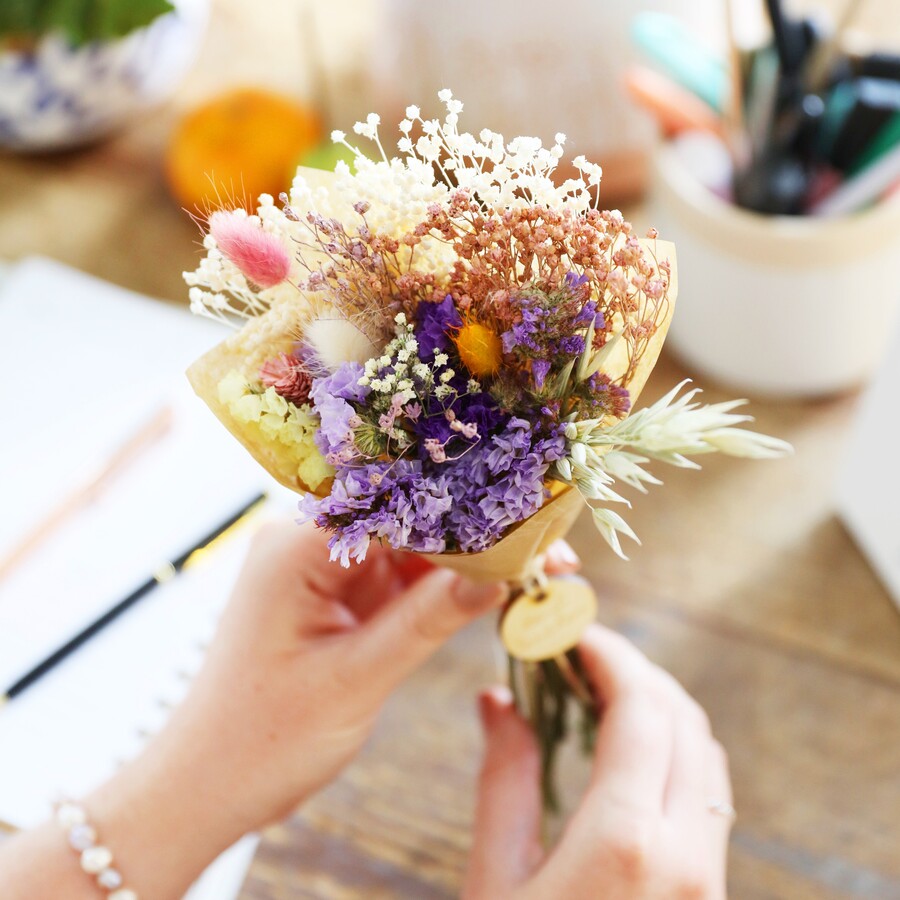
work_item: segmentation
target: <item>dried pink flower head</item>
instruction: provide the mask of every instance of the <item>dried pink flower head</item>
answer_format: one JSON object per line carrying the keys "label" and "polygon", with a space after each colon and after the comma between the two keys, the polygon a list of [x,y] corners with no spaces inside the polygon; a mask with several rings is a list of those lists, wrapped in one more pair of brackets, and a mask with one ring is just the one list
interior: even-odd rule
{"label": "dried pink flower head", "polygon": [[276,358],[266,361],[260,371],[260,378],[265,386],[274,388],[277,393],[290,403],[300,406],[308,402],[312,380],[309,374],[296,357],[282,353]]}
{"label": "dried pink flower head", "polygon": [[218,210],[209,217],[209,230],[221,252],[234,264],[249,281],[260,288],[270,288],[284,281],[289,275],[291,263],[290,256],[280,240],[275,236],[263,230],[261,226],[238,210]]}

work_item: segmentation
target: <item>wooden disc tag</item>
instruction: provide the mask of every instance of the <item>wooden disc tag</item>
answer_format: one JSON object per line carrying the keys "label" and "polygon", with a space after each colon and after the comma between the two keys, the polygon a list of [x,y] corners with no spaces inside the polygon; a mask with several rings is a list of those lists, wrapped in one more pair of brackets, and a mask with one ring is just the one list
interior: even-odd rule
{"label": "wooden disc tag", "polygon": [[558,578],[550,580],[536,591],[525,593],[513,601],[505,613],[500,625],[501,639],[510,655],[524,661],[540,661],[555,658],[576,646],[588,625],[595,619],[597,611],[597,599],[589,583],[577,578]]}

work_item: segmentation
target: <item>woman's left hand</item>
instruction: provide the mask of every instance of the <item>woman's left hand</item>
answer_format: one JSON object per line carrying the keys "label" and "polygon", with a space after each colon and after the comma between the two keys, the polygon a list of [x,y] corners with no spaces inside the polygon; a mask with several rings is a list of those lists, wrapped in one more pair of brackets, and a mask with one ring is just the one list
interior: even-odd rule
{"label": "woman's left hand", "polygon": [[[101,830],[117,839],[116,860],[144,896],[178,896],[201,866],[244,833],[280,819],[304,799],[334,778],[362,747],[388,694],[457,631],[504,601],[508,592],[503,584],[477,585],[446,570],[428,566],[417,557],[373,545],[364,564],[345,569],[329,561],[324,534],[287,522],[262,526],[253,544],[201,673],[166,729],[148,747],[144,754],[85,802]],[[548,555],[548,571],[561,574],[577,569],[577,558],[568,546],[559,542]]]}

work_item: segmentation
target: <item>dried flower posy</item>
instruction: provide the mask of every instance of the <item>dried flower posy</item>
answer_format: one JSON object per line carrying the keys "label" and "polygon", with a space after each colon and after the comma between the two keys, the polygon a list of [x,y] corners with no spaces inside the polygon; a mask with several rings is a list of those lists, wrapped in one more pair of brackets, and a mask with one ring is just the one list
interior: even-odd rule
{"label": "dried flower posy", "polygon": [[505,139],[487,129],[476,136],[457,130],[462,104],[444,90],[445,120],[424,119],[414,106],[400,124],[399,157],[387,158],[374,114],[354,130],[373,142],[381,159],[371,160],[337,132],[332,137],[355,152],[353,169],[342,162],[326,181],[301,170],[280,206],[264,194],[256,214],[215,212],[204,242],[208,253],[195,273],[186,273],[193,310],[226,321],[251,320],[193,373],[198,388],[228,425],[281,480],[301,491],[300,516],[329,531],[332,559],[362,561],[372,539],[422,553],[471,554],[475,575],[483,554],[535,519],[559,489],[578,489],[604,538],[622,556],[620,535],[635,536],[613,506],[627,504],[616,487],[620,482],[642,491],[659,481],[644,468],[650,460],[697,467],[690,457],[711,452],[759,458],[786,453],[785,443],[738,427],[750,418],[732,412],[742,401],[702,406],[679,386],[649,408],[635,412],[632,406],[658,354],[674,305],[673,268],[655,233],[640,241],[619,212],[598,209],[601,168],[576,156],[574,177],[557,182],[553,176],[564,151],[564,134],[548,149],[536,138]]}

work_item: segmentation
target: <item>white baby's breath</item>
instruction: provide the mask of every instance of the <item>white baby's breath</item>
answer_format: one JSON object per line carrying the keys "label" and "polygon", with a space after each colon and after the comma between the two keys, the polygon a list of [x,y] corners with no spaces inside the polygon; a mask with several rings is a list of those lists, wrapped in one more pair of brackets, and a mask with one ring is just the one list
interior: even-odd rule
{"label": "white baby's breath", "polygon": [[[194,272],[185,273],[193,310],[228,323],[260,315],[281,299],[297,301],[296,283],[304,271],[301,248],[309,244],[309,227],[304,218],[307,210],[349,225],[359,220],[353,206],[361,203],[370,204],[365,220],[372,231],[399,238],[426,219],[430,204],[447,202],[451,182],[468,191],[485,207],[495,209],[541,204],[583,211],[597,203],[602,169],[579,155],[573,163],[578,175],[558,185],[552,176],[564,154],[565,134],[557,133],[552,147],[544,147],[539,138],[522,136],[506,141],[502,135],[484,128],[477,136],[459,130],[458,123],[464,106],[447,88],[438,93],[446,111],[443,121],[423,118],[419,106],[409,105],[400,124],[399,157],[388,158],[379,135],[380,117],[373,113],[353,127],[354,133],[374,143],[378,160],[373,160],[348,141],[345,131],[333,130],[331,140],[350,149],[354,156],[353,167],[339,161],[328,189],[312,182],[299,172],[289,192],[289,205],[300,215],[288,216],[267,195],[261,196],[258,216],[264,228],[279,237],[297,258],[298,271],[283,283],[267,291],[256,291],[207,237],[205,243],[208,253]],[[447,275],[456,257],[450,244],[433,235],[426,235],[416,249],[417,266],[440,277]],[[419,135],[414,141],[411,133],[418,127]]]}
{"label": "white baby's breath", "polygon": [[[381,207],[391,209],[396,216],[393,229],[384,221],[378,223],[380,230],[398,236],[416,222],[423,208],[418,204],[442,199],[448,191],[449,181],[473,192],[486,207],[497,208],[545,204],[554,208],[569,207],[582,211],[596,203],[602,169],[579,155],[573,163],[580,176],[557,185],[552,176],[564,152],[566,134],[556,133],[553,146],[547,149],[537,137],[519,136],[506,142],[503,135],[484,129],[476,136],[459,130],[458,122],[464,106],[447,88],[437,94],[447,110],[443,120],[422,118],[420,107],[412,105],[405,109],[406,117],[398,124],[401,135],[398,146],[403,158],[388,159],[382,148],[379,132],[380,118],[373,113],[353,127],[355,133],[374,142],[381,160],[374,162],[348,141],[342,132],[333,133],[332,138],[355,153],[354,172],[348,167],[339,170],[340,184],[336,186],[336,194],[347,194],[352,200],[377,198]],[[327,208],[314,207],[324,215],[334,215],[333,203]],[[408,136],[417,124],[421,135],[414,141]],[[304,185],[294,183],[298,195],[304,191]],[[445,177],[452,170],[454,178]]]}

